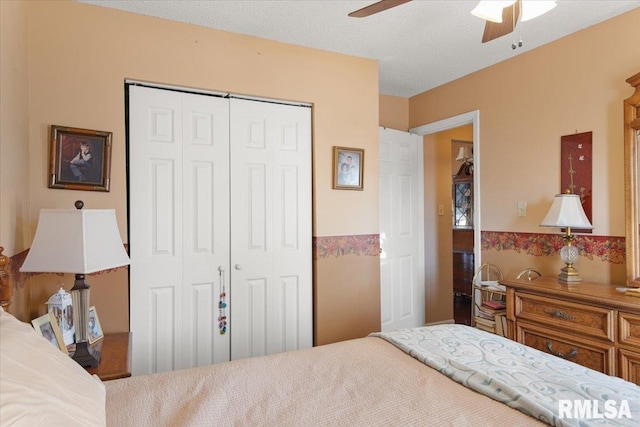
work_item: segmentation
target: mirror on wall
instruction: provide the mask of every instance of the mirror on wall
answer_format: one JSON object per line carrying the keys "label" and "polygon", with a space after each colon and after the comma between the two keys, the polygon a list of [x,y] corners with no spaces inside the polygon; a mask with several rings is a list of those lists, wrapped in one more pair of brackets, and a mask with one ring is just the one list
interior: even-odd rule
{"label": "mirror on wall", "polygon": [[626,251],[627,283],[636,286],[640,286],[640,227],[639,222],[640,184],[639,180],[640,154],[638,147],[640,143],[640,72],[626,80],[635,90],[632,96],[624,101],[625,177],[625,211],[626,233]]}

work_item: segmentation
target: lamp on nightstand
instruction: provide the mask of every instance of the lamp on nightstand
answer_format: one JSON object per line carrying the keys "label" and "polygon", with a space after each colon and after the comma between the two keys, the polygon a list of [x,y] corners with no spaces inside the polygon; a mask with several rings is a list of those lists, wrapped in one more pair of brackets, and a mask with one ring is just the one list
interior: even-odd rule
{"label": "lamp on nightstand", "polygon": [[539,226],[550,227],[565,228],[566,232],[563,238],[565,245],[560,251],[560,255],[565,265],[558,276],[558,280],[567,283],[577,283],[583,280],[573,265],[577,261],[579,253],[579,249],[571,244],[575,238],[571,233],[571,228],[588,229],[593,229],[592,225],[585,214],[579,195],[566,193],[556,195],[549,211]]}
{"label": "lamp on nightstand", "polygon": [[122,243],[116,221],[115,210],[111,209],[99,210],[95,209],[82,210],[83,201],[75,201],[76,209],[42,209],[33,243],[21,268],[20,272],[63,273],[75,273],[75,282],[71,291],[76,348],[72,358],[84,367],[97,367],[101,353],[88,346],[89,285],[85,282],[85,275],[96,272],[127,265],[130,261]]}

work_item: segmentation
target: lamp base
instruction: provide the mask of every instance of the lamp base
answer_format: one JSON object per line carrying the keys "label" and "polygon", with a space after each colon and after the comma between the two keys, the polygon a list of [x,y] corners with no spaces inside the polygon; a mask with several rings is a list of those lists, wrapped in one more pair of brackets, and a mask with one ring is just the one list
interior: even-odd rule
{"label": "lamp base", "polygon": [[94,368],[98,366],[101,356],[101,352],[97,350],[88,344],[89,343],[85,341],[83,342],[76,343],[76,347],[75,351],[71,357],[79,364],[84,367],[90,367]]}
{"label": "lamp base", "polygon": [[582,278],[574,267],[570,265],[568,265],[563,268],[558,276],[558,281],[566,283],[571,283],[575,284],[581,282]]}

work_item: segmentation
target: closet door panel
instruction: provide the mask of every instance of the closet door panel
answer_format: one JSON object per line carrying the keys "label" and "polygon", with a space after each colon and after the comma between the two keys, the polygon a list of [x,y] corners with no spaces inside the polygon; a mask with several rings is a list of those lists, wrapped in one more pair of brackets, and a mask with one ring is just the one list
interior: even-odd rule
{"label": "closet door panel", "polygon": [[229,200],[228,101],[224,99],[149,88],[130,86],[130,121],[130,189],[131,329],[134,336],[132,351],[132,370],[135,375],[192,367],[229,360],[229,335],[220,335],[217,327],[218,307],[222,279],[217,267],[222,267],[228,281],[229,259]]}
{"label": "closet door panel", "polygon": [[[183,122],[183,210],[184,251],[183,264],[183,313],[182,333],[185,339],[183,367],[202,366],[229,360],[230,344],[229,334],[221,335],[218,325],[220,295],[222,282],[228,279],[230,257],[229,248],[229,110],[228,99],[192,94],[182,94]],[[231,305],[231,298],[227,295],[226,303]]]}
{"label": "closet door panel", "polygon": [[[257,342],[265,342],[267,355],[289,349],[310,347],[312,343],[311,226],[311,151],[310,108],[233,99],[231,101],[231,183],[232,276],[234,305],[232,309],[231,328],[233,334],[232,347],[232,360],[251,353],[244,346]],[[241,323],[248,321],[243,317],[236,317],[238,306],[245,307],[248,303],[238,300],[248,298],[247,288],[252,281],[266,276],[264,287],[266,306],[264,336],[251,337],[253,330]],[[288,291],[295,288],[295,297]],[[290,306],[295,298],[296,307]]]}
{"label": "closet door panel", "polygon": [[131,166],[129,181],[130,241],[130,284],[131,330],[135,338],[132,354],[132,370],[134,375],[172,370],[181,367],[182,350],[182,237],[182,117],[181,98],[179,94],[139,87],[130,87],[130,98],[136,102],[130,102],[130,134],[129,153]]}

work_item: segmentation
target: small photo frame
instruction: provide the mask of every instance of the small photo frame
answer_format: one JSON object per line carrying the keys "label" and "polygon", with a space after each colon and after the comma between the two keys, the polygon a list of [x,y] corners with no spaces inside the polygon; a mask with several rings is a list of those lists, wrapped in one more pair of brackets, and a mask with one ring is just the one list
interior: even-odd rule
{"label": "small photo frame", "polygon": [[110,192],[110,176],[112,132],[75,128],[52,125],[50,135],[49,166],[49,188]]}
{"label": "small photo frame", "polygon": [[63,339],[59,326],[52,312],[48,312],[48,313],[35,319],[31,322],[37,334],[43,337],[62,352],[68,355],[68,351]]}
{"label": "small photo frame", "polygon": [[364,153],[364,149],[341,147],[333,147],[333,158],[334,162],[333,169],[333,189],[350,190],[363,190]]}
{"label": "small photo frame", "polygon": [[91,306],[89,309],[88,320],[88,325],[87,332],[89,344],[92,344],[99,340],[103,338],[104,336],[95,306]]}

